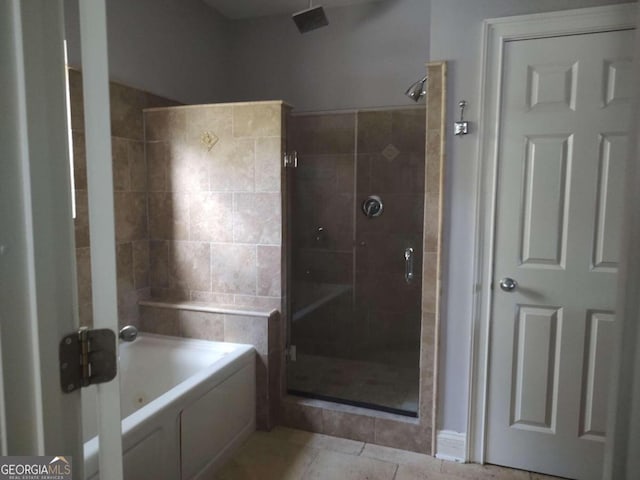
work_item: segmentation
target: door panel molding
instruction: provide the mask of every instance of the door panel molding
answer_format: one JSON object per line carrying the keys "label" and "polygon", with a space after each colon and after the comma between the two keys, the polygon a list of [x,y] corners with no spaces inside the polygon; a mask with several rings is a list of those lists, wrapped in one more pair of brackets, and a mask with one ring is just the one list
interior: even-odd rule
{"label": "door panel molding", "polygon": [[[617,272],[619,256],[620,236],[615,234],[611,239],[611,232],[622,232],[622,223],[621,218],[610,215],[612,211],[622,211],[623,201],[623,192],[619,185],[624,185],[624,162],[613,163],[612,158],[626,159],[628,150],[628,133],[600,133],[599,166],[597,192],[597,200],[595,212],[596,217],[595,222],[592,261],[594,270],[599,270]],[[605,237],[605,233],[609,233],[609,237]]]}
{"label": "door panel molding", "polygon": [[[516,319],[514,341],[514,365],[511,385],[516,387],[512,392],[510,426],[515,428],[543,433],[555,433],[558,407],[559,350],[562,327],[562,308],[520,305]],[[531,396],[535,397],[535,403],[527,401]]]}
{"label": "door panel molding", "polygon": [[[631,29],[635,28],[637,4],[616,5],[485,20],[483,27],[483,38],[481,63],[480,108],[478,135],[478,158],[479,172],[476,190],[475,235],[473,292],[469,389],[470,393],[467,422],[468,440],[465,460],[484,463],[486,450],[488,375],[490,344],[491,287],[493,276],[497,182],[497,162],[501,105],[503,58],[505,44],[510,41]],[[530,72],[529,108],[570,110],[573,104],[571,92],[575,66],[568,65],[564,72],[540,70],[536,81],[534,72]],[[626,59],[613,59],[603,71],[609,81],[603,95],[603,103],[614,103],[625,96]],[[558,75],[563,76],[563,87],[550,85],[545,86],[543,82],[557,80]]]}
{"label": "door panel molding", "polygon": [[[520,264],[526,267],[564,269],[566,261],[567,212],[570,189],[569,182],[573,151],[573,135],[553,135],[536,135],[526,136],[524,159],[524,175],[522,187],[522,214]],[[552,182],[552,178],[559,179],[557,192],[554,196],[544,191],[544,186]],[[535,233],[553,231],[555,235],[542,238]],[[537,191],[537,186],[541,187],[541,191]]]}
{"label": "door panel molding", "polygon": [[[604,442],[606,427],[606,415],[608,392],[608,388],[598,388],[598,380],[605,380],[601,378],[609,373],[611,364],[611,353],[614,349],[614,331],[609,328],[603,328],[604,322],[613,322],[615,317],[613,312],[595,311],[588,311],[587,316],[587,325],[585,339],[585,364],[589,367],[583,372],[580,420],[580,438],[588,440]],[[600,382],[600,386],[609,384],[606,380]]]}

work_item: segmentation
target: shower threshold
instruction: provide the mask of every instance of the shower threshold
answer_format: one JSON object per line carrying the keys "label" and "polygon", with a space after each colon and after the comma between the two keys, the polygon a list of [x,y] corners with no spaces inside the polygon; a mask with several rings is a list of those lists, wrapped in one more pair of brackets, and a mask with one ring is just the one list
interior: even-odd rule
{"label": "shower threshold", "polygon": [[371,403],[340,398],[316,393],[308,392],[292,389],[288,389],[287,393],[295,396],[320,400],[368,409],[393,414],[414,418],[418,417],[418,412],[381,405]]}

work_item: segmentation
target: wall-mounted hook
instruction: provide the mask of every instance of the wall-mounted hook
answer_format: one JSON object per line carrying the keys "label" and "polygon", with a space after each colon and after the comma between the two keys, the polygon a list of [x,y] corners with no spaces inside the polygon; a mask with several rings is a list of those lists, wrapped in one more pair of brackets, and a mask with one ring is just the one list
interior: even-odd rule
{"label": "wall-mounted hook", "polygon": [[469,133],[469,122],[464,120],[464,110],[467,104],[466,100],[462,100],[458,103],[460,110],[460,120],[454,123],[454,133],[456,136],[461,135],[465,135]]}

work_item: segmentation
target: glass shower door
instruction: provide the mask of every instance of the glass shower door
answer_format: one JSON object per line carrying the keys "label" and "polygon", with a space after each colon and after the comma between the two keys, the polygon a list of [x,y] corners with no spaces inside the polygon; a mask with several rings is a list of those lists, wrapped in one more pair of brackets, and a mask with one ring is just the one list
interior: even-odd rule
{"label": "glass shower door", "polygon": [[367,111],[293,115],[290,125],[289,149],[298,151],[298,166],[290,176],[291,240],[292,261],[290,343],[296,347],[296,358],[287,365],[289,393],[415,416],[417,412],[421,310],[421,287],[425,176],[425,114],[424,107]]}

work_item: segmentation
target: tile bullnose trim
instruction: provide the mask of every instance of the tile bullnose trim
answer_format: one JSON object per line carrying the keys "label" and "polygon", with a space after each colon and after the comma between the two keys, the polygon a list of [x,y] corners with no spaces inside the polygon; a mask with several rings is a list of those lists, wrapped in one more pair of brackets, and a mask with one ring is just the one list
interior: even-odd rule
{"label": "tile bullnose trim", "polygon": [[238,106],[271,105],[280,105],[289,108],[293,108],[292,105],[283,100],[265,100],[261,101],[228,102],[190,105],[179,105],[163,107],[152,107],[144,108],[142,112],[151,112],[168,110],[181,109],[185,110],[190,109],[206,107],[221,107]]}
{"label": "tile bullnose trim", "polygon": [[448,430],[438,430],[436,437],[436,452],[435,457],[438,459],[459,463],[466,463],[466,443],[467,437],[466,433],[462,433]]}
{"label": "tile bullnose trim", "polygon": [[253,310],[243,309],[241,306],[237,307],[230,305],[219,306],[217,305],[199,302],[191,302],[187,301],[177,302],[158,301],[148,300],[142,300],[138,302],[138,306],[147,307],[162,308],[174,310],[183,310],[223,314],[241,316],[263,317],[267,319],[273,315],[278,313],[278,309],[262,310]]}

